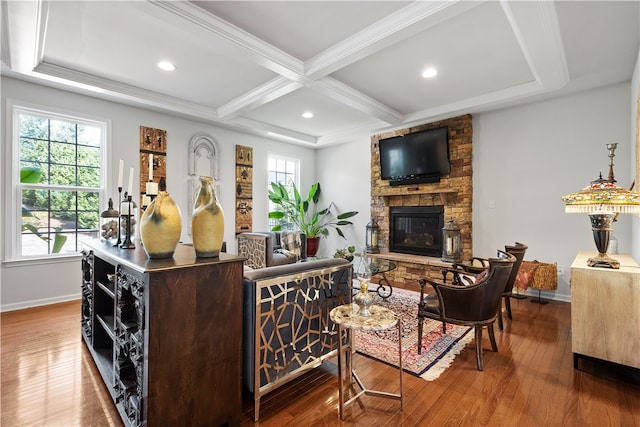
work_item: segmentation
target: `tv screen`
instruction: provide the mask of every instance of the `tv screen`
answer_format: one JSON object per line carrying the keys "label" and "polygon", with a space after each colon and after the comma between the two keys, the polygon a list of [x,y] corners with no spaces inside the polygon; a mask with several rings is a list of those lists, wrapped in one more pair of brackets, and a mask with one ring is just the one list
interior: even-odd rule
{"label": "tv screen", "polygon": [[390,185],[408,184],[426,182],[438,182],[441,175],[450,173],[450,168],[448,144],[448,127],[440,127],[428,130],[380,140],[379,143],[381,174],[382,179],[391,181]]}

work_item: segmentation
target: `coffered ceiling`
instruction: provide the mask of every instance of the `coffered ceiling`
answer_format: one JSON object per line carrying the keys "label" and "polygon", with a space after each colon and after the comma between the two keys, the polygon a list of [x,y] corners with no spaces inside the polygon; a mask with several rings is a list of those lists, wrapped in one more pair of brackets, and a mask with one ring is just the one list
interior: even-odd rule
{"label": "coffered ceiling", "polygon": [[[320,147],[380,132],[425,123],[463,113],[475,113],[562,94],[630,80],[638,53],[640,40],[640,9],[638,1],[173,1],[8,1],[2,1],[2,74],[185,117],[189,117],[311,147]],[[171,73],[157,68],[159,60],[170,60],[178,68]],[[420,75],[426,67],[435,67],[439,73],[429,80]],[[304,111],[312,111],[313,118],[301,117]]]}

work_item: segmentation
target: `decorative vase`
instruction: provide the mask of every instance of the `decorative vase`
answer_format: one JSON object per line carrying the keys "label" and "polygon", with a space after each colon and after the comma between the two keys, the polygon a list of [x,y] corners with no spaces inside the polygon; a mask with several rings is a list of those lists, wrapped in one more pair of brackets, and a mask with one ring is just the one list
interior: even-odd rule
{"label": "decorative vase", "polygon": [[354,302],[355,302],[359,309],[358,314],[363,317],[369,317],[371,314],[369,307],[374,303],[375,299],[368,291],[368,287],[369,283],[366,281],[362,281],[360,284],[360,291],[353,298]]}
{"label": "decorative vase", "polygon": [[173,256],[176,247],[179,242],[182,228],[181,215],[179,208],[174,201],[166,191],[159,191],[158,195],[146,209],[140,220],[140,229],[143,246],[146,253],[149,258],[169,258]]}
{"label": "decorative vase", "polygon": [[224,232],[224,216],[223,211],[216,196],[212,177],[206,176],[201,176],[200,179],[201,186],[194,207],[192,217],[192,229],[193,243],[197,257],[218,257],[222,247]]}
{"label": "decorative vase", "polygon": [[315,256],[319,248],[320,237],[307,237],[306,240],[306,251],[307,257],[311,257]]}

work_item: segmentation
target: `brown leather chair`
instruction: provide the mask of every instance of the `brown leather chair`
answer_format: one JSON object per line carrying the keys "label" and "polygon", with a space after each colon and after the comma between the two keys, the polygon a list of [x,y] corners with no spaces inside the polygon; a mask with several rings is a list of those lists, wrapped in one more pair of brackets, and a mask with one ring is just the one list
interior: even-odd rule
{"label": "brown leather chair", "polygon": [[[452,268],[446,268],[442,270],[443,280],[446,284],[448,275],[452,275],[452,283],[458,285],[466,285],[475,281],[475,277],[488,268],[488,260],[484,258],[473,257],[469,263],[459,263],[453,264]],[[520,266],[521,265],[528,246],[522,243],[515,242],[515,245],[505,245],[505,252],[512,254],[516,259],[508,281],[505,285],[505,289],[503,295],[505,310],[509,319],[513,319],[511,309],[510,300]],[[504,328],[501,308],[499,311],[498,322],[498,327],[501,332]]]}
{"label": "brown leather chair", "polygon": [[[503,298],[505,306],[505,310],[509,319],[512,319],[512,315],[510,301],[517,276],[518,271],[523,260],[525,253],[529,246],[515,241],[515,245],[505,245],[505,252],[506,252],[512,255],[516,258],[510,275],[505,287],[503,294]],[[498,326],[500,330],[504,329],[502,317],[502,310],[499,309]]]}
{"label": "brown leather chair", "polygon": [[[446,323],[450,323],[475,327],[477,369],[483,371],[482,348],[482,330],[486,325],[493,351],[497,351],[497,347],[494,334],[493,325],[497,318],[503,292],[515,261],[515,257],[503,251],[498,251],[497,257],[488,259],[488,271],[474,283],[467,286],[460,286],[427,279],[419,279],[420,291],[420,299],[418,307],[418,355],[422,349],[423,320],[429,318],[443,322],[443,330],[446,334]],[[425,295],[425,284],[431,285],[436,290],[437,300]]]}

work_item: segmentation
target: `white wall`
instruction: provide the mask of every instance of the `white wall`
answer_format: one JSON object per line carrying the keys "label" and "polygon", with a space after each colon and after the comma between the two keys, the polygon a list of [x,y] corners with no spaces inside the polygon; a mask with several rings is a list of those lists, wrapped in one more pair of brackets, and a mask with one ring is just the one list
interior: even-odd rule
{"label": "white wall", "polygon": [[[583,214],[565,214],[561,196],[581,189],[597,178],[600,172],[607,178],[609,158],[606,143],[617,142],[615,176],[620,186],[627,186],[632,181],[628,159],[630,155],[629,83],[609,87],[546,101],[474,116],[474,170],[473,237],[475,254],[487,256],[506,243],[520,241],[529,245],[525,259],[556,263],[565,272],[559,279],[558,290],[552,294],[558,299],[569,300],[570,264],[580,250],[595,250],[589,218]],[[631,249],[631,218],[622,214],[613,228],[621,252],[629,253]],[[495,208],[488,207],[491,200],[495,202]]]}
{"label": "white wall", "polygon": [[[585,187],[602,171],[606,178],[608,171],[607,142],[617,142],[615,174],[620,185],[627,186],[632,180],[628,159],[630,155],[629,83],[613,86],[547,101],[473,116],[474,190],[473,213],[473,253],[485,257],[494,255],[496,250],[516,241],[521,241],[529,246],[525,259],[556,263],[564,269],[564,276],[560,277],[557,291],[541,294],[545,297],[568,301],[570,297],[569,284],[570,266],[578,251],[595,249],[587,215],[565,214],[561,196]],[[326,187],[330,189],[334,202],[361,211],[357,238],[364,245],[364,226],[368,221],[370,185],[369,175],[370,139],[318,151],[318,176]],[[629,253],[631,249],[631,218],[622,214],[613,229],[621,252]],[[492,199],[496,208],[488,207]]]}
{"label": "white wall", "polygon": [[[639,49],[638,56],[631,83],[630,111],[631,129],[630,141],[631,151],[629,161],[631,164],[630,168],[632,178],[636,176],[634,191],[640,191],[640,166],[636,162],[638,154],[636,150],[640,149],[640,129],[638,129],[638,100],[640,97],[640,51]],[[635,261],[640,265],[640,215],[634,215],[632,218],[632,224],[631,237],[632,243],[631,254]]]}
{"label": "white wall", "polygon": [[368,137],[364,137],[357,143],[337,145],[324,148],[317,151],[317,174],[318,180],[322,185],[322,207],[334,202],[339,212],[358,211],[358,215],[350,219],[354,224],[351,226],[341,227],[345,235],[346,240],[339,236],[334,231],[330,231],[330,236],[321,242],[318,256],[333,256],[336,249],[342,248],[352,245],[359,251],[365,246],[365,228],[370,219],[371,186],[370,181],[370,141]]}
{"label": "white wall", "polygon": [[[254,230],[267,230],[267,205],[266,160],[268,152],[284,155],[301,159],[301,182],[308,187],[315,178],[315,151],[311,149],[248,135],[205,123],[193,121],[45,87],[2,76],[2,160],[3,172],[0,176],[3,195],[1,212],[4,219],[11,206],[6,193],[7,150],[10,143],[10,123],[6,123],[7,117],[6,107],[8,99],[109,119],[112,125],[110,156],[108,169],[110,196],[117,198],[116,186],[118,159],[124,158],[127,172],[130,165],[135,167],[136,177],[134,186],[137,190],[139,165],[139,126],[145,126],[167,130],[167,189],[181,208],[183,220],[183,242],[191,241],[185,222],[189,210],[187,185],[188,145],[192,136],[197,133],[209,134],[216,142],[220,151],[220,181],[221,190],[218,197],[225,213],[225,237],[229,252],[236,253],[235,228],[235,144],[254,147],[254,204],[253,208]],[[30,263],[3,263],[0,275],[1,291],[0,295],[1,309],[6,310],[78,298],[80,287],[80,265],[78,257],[69,260],[41,265]],[[7,235],[2,222],[2,235]],[[139,197],[134,189],[134,201]],[[6,259],[3,246],[2,261]]]}

